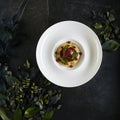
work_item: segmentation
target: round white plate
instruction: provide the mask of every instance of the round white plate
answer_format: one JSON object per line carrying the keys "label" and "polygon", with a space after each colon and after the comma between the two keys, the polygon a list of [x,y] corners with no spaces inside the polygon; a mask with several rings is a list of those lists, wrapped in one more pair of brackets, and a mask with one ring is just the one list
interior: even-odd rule
{"label": "round white plate", "polygon": [[[38,66],[42,73],[48,80],[57,85],[64,87],[75,87],[83,84],[87,82],[92,78],[94,77],[94,76],[97,72],[101,64],[102,58],[102,49],[101,45],[97,36],[90,28],[83,24],[79,22],[73,21],[64,21],[53,25],[46,30],[43,34],[39,40],[36,51],[36,57]],[[55,51],[58,46],[67,41],[71,41],[75,42],[79,46],[82,51],[82,57],[80,60],[80,61],[75,67],[71,68],[64,67],[55,61],[55,59],[54,55]]]}

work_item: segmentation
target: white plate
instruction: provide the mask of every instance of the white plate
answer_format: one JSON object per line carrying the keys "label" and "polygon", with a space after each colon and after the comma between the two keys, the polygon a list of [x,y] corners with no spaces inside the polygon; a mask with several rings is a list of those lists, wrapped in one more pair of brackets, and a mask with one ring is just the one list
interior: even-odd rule
{"label": "white plate", "polygon": [[[102,49],[101,45],[97,36],[90,28],[83,24],[79,22],[73,21],[65,21],[55,24],[47,29],[43,34],[39,40],[36,51],[36,57],[38,66],[42,73],[48,80],[57,85],[64,87],[75,87],[83,84],[87,82],[92,78],[94,77],[94,76],[97,72],[101,64],[102,58]],[[82,58],[77,66],[73,68],[67,68],[60,65],[55,61],[54,54],[55,50],[60,44],[65,42],[67,41],[69,40],[73,41],[77,43],[81,49],[83,53]]]}

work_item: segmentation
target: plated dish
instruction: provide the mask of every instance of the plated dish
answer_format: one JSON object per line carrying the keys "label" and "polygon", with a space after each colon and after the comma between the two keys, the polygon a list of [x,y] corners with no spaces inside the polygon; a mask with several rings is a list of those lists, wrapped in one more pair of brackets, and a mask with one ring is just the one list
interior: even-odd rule
{"label": "plated dish", "polygon": [[37,45],[36,52],[36,58],[38,66],[43,75],[54,84],[64,87],[75,87],[83,84],[87,82],[93,78],[97,72],[101,64],[102,58],[102,49],[101,45],[97,36],[90,28],[83,24],[79,22],[73,21],[64,21],[55,24],[47,29],[42,35],[39,40]]}
{"label": "plated dish", "polygon": [[82,53],[80,49],[77,44],[71,41],[68,41],[62,44],[56,49],[55,54],[55,58],[58,63],[64,66],[72,68],[73,67],[79,62],[82,55]]}

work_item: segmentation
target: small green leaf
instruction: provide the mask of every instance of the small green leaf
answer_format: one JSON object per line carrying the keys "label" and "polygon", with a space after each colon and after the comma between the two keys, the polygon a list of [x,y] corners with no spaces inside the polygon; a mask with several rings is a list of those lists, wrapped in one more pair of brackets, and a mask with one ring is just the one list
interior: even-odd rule
{"label": "small green leaf", "polygon": [[106,22],[105,29],[104,30],[104,34],[111,34],[112,30],[112,27],[111,27],[109,22],[107,20]]}
{"label": "small green leaf", "polygon": [[92,26],[96,29],[101,29],[103,27],[101,23],[96,23]]}
{"label": "small green leaf", "polygon": [[58,105],[57,108],[57,110],[60,110],[62,106],[63,105]]}
{"label": "small green leaf", "polygon": [[22,111],[19,106],[18,106],[15,111],[14,114],[13,120],[22,120]]}
{"label": "small green leaf", "polygon": [[78,55],[77,51],[76,53],[75,51],[72,55],[72,59],[76,59]]}
{"label": "small green leaf", "polygon": [[68,61],[67,60],[62,58],[63,57],[59,57],[60,61],[64,64],[67,65],[68,63],[67,64]]}
{"label": "small green leaf", "polygon": [[30,68],[30,63],[27,59],[24,64],[24,67],[28,69]]}
{"label": "small green leaf", "polygon": [[116,42],[118,41],[111,40],[107,40],[109,41],[104,42],[102,46],[103,50],[111,51],[115,51],[120,47],[120,43]]}
{"label": "small green leaf", "polygon": [[107,13],[106,13],[109,21],[111,22],[115,21],[115,17],[112,13],[108,11]]}
{"label": "small green leaf", "polygon": [[43,104],[44,104],[42,99],[41,98],[38,102],[38,104],[41,111],[43,108]]}
{"label": "small green leaf", "polygon": [[49,111],[51,112],[46,112],[43,117],[43,120],[51,120],[54,114],[54,111]]}
{"label": "small green leaf", "polygon": [[4,109],[2,108],[0,108],[0,116],[2,119],[3,120],[9,120],[11,119],[7,117],[9,116],[7,116]]}
{"label": "small green leaf", "polygon": [[68,48],[68,45],[66,45],[63,49],[63,56],[64,54]]}
{"label": "small green leaf", "polygon": [[52,83],[47,80],[44,81],[44,86],[46,87],[52,85],[50,84]]}
{"label": "small green leaf", "polygon": [[33,107],[29,107],[25,112],[24,114],[25,118],[30,118],[37,114],[40,110],[39,108]]}

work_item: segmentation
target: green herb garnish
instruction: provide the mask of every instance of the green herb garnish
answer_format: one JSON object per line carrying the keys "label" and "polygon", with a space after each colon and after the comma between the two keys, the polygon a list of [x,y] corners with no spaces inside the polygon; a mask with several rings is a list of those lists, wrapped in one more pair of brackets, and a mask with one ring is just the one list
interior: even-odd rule
{"label": "green herb garnish", "polygon": [[61,62],[62,63],[66,65],[68,65],[68,63],[67,59],[63,58],[64,57],[59,57],[59,58]]}
{"label": "green herb garnish", "polygon": [[72,59],[75,60],[73,59],[77,59],[78,53],[76,52],[75,51],[72,55]]}
{"label": "green herb garnish", "polygon": [[69,46],[67,44],[65,47],[64,45],[63,51],[63,55],[64,55]]}

